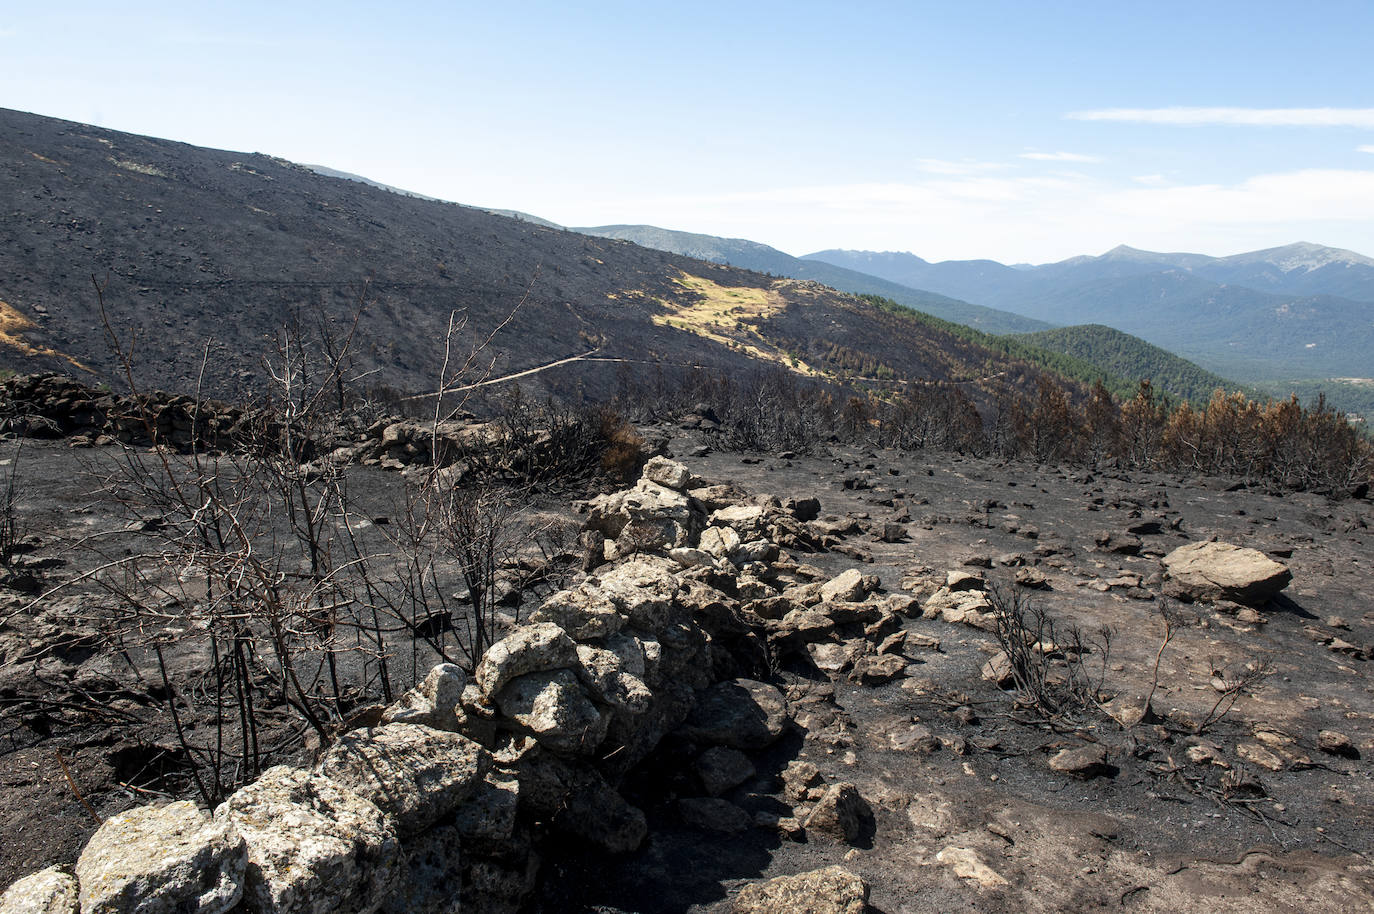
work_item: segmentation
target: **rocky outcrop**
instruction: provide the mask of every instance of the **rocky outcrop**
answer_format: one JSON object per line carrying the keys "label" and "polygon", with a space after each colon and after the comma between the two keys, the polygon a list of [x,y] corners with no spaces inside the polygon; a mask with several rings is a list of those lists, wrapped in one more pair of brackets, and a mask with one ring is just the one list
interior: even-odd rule
{"label": "rocky outcrop", "polygon": [[1262,607],[1291,582],[1292,575],[1287,567],[1254,549],[1217,542],[1198,542],[1176,548],[1162,559],[1166,575],[1163,586],[1166,594],[1191,602],[1225,600],[1253,607]]}

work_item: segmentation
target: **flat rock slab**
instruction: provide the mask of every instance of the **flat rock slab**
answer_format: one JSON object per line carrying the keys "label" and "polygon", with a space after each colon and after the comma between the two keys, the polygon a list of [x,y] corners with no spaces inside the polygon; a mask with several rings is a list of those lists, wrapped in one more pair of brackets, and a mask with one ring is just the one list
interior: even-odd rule
{"label": "flat rock slab", "polygon": [[464,736],[414,724],[396,723],[373,729],[358,730],[345,734],[330,748],[318,766],[321,772],[369,801],[393,818],[399,837],[417,835],[451,812],[479,786],[491,764],[490,754],[478,744]]}
{"label": "flat rock slab", "polygon": [[786,700],[778,689],[768,684],[746,679],[736,679],[711,686],[702,693],[682,730],[684,735],[699,742],[744,750],[760,750],[770,745],[782,735],[787,721]]}
{"label": "flat rock slab", "polygon": [[212,819],[188,800],[163,805],[138,807],[108,818],[84,848],[76,867],[82,910],[91,914],[219,914],[233,908],[242,897],[247,860],[244,841],[222,819]]}
{"label": "flat rock slab", "polygon": [[869,888],[860,877],[840,866],[830,866],[797,875],[779,877],[764,882],[745,886],[734,899],[731,908],[732,914],[865,914]]}
{"label": "flat rock slab", "polygon": [[1164,585],[1165,592],[1180,599],[1195,601],[1227,600],[1253,607],[1261,607],[1291,582],[1292,575],[1288,568],[1257,550],[1218,542],[1193,543],[1177,548],[1162,559],[1167,575]]}

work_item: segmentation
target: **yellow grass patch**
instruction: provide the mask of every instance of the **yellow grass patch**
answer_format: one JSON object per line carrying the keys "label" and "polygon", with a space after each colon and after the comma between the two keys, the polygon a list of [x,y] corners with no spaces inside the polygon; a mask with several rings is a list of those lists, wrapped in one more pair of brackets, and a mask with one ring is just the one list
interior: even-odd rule
{"label": "yellow grass patch", "polygon": [[820,373],[800,359],[795,359],[762,337],[755,324],[786,308],[787,302],[777,289],[783,283],[776,283],[768,289],[723,286],[706,279],[683,273],[675,281],[690,294],[680,301],[657,300],[666,312],[652,316],[654,323],[693,333],[759,359],[776,363],[806,376],[816,376]]}
{"label": "yellow grass patch", "polygon": [[33,346],[20,335],[27,330],[33,329],[33,322],[4,301],[0,301],[0,345],[7,346],[29,356],[45,356],[61,358],[84,371],[91,372],[89,368],[73,358],[48,347]]}

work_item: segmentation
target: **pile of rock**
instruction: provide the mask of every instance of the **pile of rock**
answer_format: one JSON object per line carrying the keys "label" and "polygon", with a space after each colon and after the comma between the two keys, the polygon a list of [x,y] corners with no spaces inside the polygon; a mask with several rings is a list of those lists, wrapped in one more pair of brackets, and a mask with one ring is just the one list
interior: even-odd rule
{"label": "pile of rock", "polygon": [[36,438],[65,438],[76,446],[119,442],[140,445],[160,443],[182,451],[194,446],[214,449],[248,441],[261,430],[264,414],[219,402],[157,392],[134,398],[92,388],[57,373],[20,375],[0,381],[0,429]]}
{"label": "pile of rock", "polygon": [[[882,599],[877,578],[851,570],[834,578],[792,559],[783,550],[816,548],[818,533],[796,514],[815,516],[815,505],[789,506],[695,478],[681,465],[656,457],[634,487],[587,503],[587,530],[600,548],[590,574],[546,599],[530,619],[487,650],[470,679],[457,666],[441,665],[367,727],[340,736],[312,769],[273,768],[208,813],[187,802],[134,809],[106,820],[84,850],[72,876],[54,868],[23,879],[6,894],[0,912],[18,911],[40,896],[49,911],[123,912],[136,910],[227,911],[244,899],[252,910],[271,912],[450,911],[460,903],[482,911],[516,910],[534,884],[537,838],[545,828],[568,833],[612,853],[633,850],[646,838],[646,817],[617,790],[622,779],[668,737],[692,748],[692,763],[706,795],[681,807],[683,819],[708,827],[780,827],[745,815],[721,796],[755,775],[751,756],[780,738],[789,724],[788,702],[765,678],[771,655],[856,636],[876,645],[900,628],[897,612],[912,610],[911,598]],[[851,841],[868,808],[850,784],[819,785],[800,805],[806,830]],[[897,652],[878,653],[879,677],[899,675]]]}

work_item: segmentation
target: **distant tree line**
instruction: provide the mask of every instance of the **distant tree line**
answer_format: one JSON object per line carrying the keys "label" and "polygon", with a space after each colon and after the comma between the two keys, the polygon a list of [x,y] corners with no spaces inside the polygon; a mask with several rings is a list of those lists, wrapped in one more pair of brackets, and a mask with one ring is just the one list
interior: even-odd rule
{"label": "distant tree line", "polygon": [[1305,407],[1296,399],[1260,401],[1219,390],[1202,406],[1161,398],[1148,380],[1140,382],[1130,397],[1116,397],[1099,378],[1083,397],[1049,373],[1041,373],[1029,389],[1002,384],[991,397],[980,393],[980,404],[957,382],[910,383],[899,393],[854,392],[832,384],[808,380],[780,367],[746,376],[698,370],[622,376],[616,406],[637,421],[680,418],[684,412],[710,410],[710,423],[723,447],[757,452],[808,451],[830,442],[917,450],[927,448],[983,456],[1024,458],[1044,463],[1221,475],[1289,490],[1313,490],[1342,495],[1369,485],[1374,473],[1374,445],[1320,397]]}

